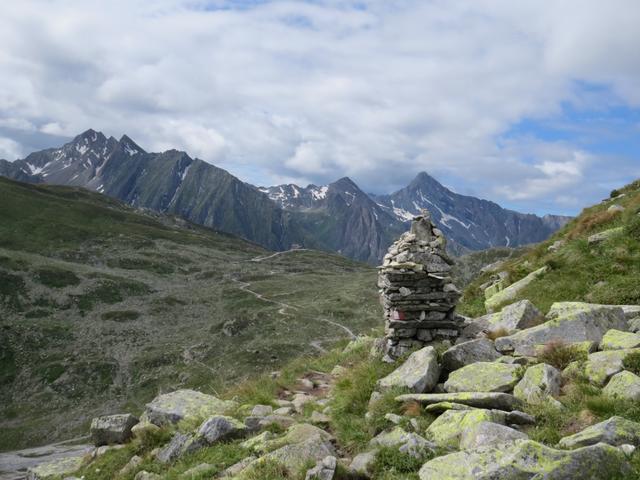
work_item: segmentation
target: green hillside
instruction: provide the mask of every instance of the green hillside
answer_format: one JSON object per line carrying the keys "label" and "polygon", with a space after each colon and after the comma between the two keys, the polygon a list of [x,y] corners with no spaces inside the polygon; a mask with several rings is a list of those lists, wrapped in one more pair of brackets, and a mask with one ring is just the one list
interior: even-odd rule
{"label": "green hillside", "polygon": [[136,411],[160,391],[193,386],[213,392],[242,378],[277,369],[293,357],[316,354],[336,341],[380,326],[382,317],[377,302],[374,268],[335,255],[304,250],[273,254],[251,243],[173,218],[137,210],[101,195],[76,188],[28,185],[0,178],[0,431],[0,450],[39,444],[85,432],[88,420],[95,415],[127,409]]}
{"label": "green hillside", "polygon": [[[539,244],[517,258],[507,261],[493,272],[486,272],[478,277],[467,287],[459,311],[465,315],[478,316],[485,313],[485,295],[484,288],[496,272],[503,271],[509,274],[504,286],[514,283],[542,267],[546,267],[546,271],[518,293],[513,301],[521,299],[528,299],[545,312],[554,301],[581,301],[606,304],[640,304],[640,180],[621,189],[612,191],[611,198],[587,209],[548,240]],[[605,231],[611,233],[610,237],[598,242],[589,242],[589,237]]]}

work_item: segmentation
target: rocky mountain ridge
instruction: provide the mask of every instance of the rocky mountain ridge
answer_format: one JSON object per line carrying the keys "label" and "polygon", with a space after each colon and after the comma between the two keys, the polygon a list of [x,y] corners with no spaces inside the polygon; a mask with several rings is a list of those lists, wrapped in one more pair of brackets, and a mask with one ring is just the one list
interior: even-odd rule
{"label": "rocky mountain ridge", "polygon": [[226,171],[177,150],[155,153],[147,152],[126,135],[119,140],[89,129],[61,147],[34,152],[23,159],[12,162],[0,159],[0,175],[25,182],[80,186],[125,201],[131,205],[182,216],[187,220],[234,234],[274,250],[286,250],[298,246],[337,252],[354,259],[379,264],[388,246],[406,227],[407,220],[424,208],[432,210],[435,221],[448,237],[451,249],[456,253],[498,246],[515,246],[543,240],[566,221],[565,217],[540,217],[504,210],[495,203],[454,194],[425,173],[421,173],[407,188],[386,196],[371,196],[365,193],[350,179],[343,178],[326,186],[299,187],[294,185],[258,188],[241,181]]}

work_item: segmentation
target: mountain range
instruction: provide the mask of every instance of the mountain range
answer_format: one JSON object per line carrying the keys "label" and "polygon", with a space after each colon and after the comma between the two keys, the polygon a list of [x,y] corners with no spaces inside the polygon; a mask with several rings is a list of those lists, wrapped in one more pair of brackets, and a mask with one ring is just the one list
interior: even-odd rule
{"label": "mountain range", "polygon": [[240,180],[224,170],[176,149],[154,154],[147,152],[126,135],[119,140],[90,129],[59,148],[44,149],[12,162],[0,159],[0,175],[24,182],[80,186],[121,200],[133,206],[181,216],[193,222],[234,234],[273,250],[284,250],[303,247],[337,252],[348,257],[374,264],[379,262],[393,239],[407,228],[407,222],[424,207],[430,210],[436,222],[450,240],[450,248],[454,254],[500,246],[516,246],[542,241],[568,221],[569,217],[547,215],[543,217],[507,210],[492,202],[454,193],[423,171],[406,187],[389,195],[371,195],[364,192],[349,178],[342,178],[328,185],[302,187],[290,184],[271,187],[256,187]]}

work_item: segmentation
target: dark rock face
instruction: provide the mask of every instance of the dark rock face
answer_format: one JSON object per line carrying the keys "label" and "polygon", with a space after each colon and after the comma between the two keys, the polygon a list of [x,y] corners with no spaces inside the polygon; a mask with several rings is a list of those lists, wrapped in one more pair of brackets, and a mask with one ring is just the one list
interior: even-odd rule
{"label": "dark rock face", "polygon": [[92,440],[96,446],[125,443],[132,435],[131,430],[138,422],[137,418],[130,414],[118,414],[98,417],[93,419],[91,425],[90,429]]}
{"label": "dark rock face", "polygon": [[455,306],[461,294],[451,280],[450,274],[452,262],[445,251],[446,243],[443,233],[432,223],[429,211],[423,210],[422,214],[414,218],[410,232],[406,232],[390,248],[379,271],[378,285],[385,314],[385,351],[393,358],[398,357],[416,347],[421,347],[433,340],[457,337],[463,325],[462,320],[455,315]]}

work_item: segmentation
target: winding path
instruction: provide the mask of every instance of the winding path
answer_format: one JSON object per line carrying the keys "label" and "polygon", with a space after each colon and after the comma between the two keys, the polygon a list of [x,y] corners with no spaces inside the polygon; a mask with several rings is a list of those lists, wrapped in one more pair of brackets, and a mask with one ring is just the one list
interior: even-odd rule
{"label": "winding path", "polygon": [[261,257],[257,257],[250,259],[250,261],[255,262],[260,262],[280,255],[293,252],[308,251],[311,249],[300,248],[296,248],[298,249],[291,249],[284,251],[277,252],[273,254],[267,256]]}

